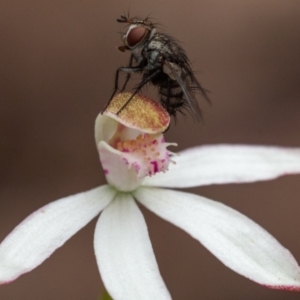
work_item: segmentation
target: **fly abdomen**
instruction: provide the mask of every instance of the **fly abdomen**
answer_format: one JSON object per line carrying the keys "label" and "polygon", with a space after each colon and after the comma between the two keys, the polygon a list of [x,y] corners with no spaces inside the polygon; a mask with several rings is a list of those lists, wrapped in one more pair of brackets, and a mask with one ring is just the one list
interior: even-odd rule
{"label": "fly abdomen", "polygon": [[180,87],[177,83],[176,81],[173,81],[171,86],[169,85],[165,87],[166,86],[162,83],[159,89],[160,101],[163,106],[169,113],[171,115],[175,117],[176,116],[176,112],[182,108],[185,104],[184,94],[183,93]]}

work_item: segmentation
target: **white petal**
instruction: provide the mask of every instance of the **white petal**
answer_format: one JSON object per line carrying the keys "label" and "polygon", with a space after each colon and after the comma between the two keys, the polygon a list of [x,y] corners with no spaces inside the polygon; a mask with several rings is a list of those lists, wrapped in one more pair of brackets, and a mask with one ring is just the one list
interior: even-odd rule
{"label": "white petal", "polygon": [[100,141],[105,141],[107,142],[112,138],[116,131],[118,126],[118,122],[115,120],[101,113],[97,116],[95,123],[95,137],[96,145],[98,145]]}
{"label": "white petal", "polygon": [[140,184],[142,180],[137,178],[137,169],[133,166],[129,164],[120,151],[118,151],[113,148],[105,142],[101,141],[98,146],[98,149],[100,157],[100,161],[106,177],[108,183],[114,186],[117,190],[122,191],[130,191],[136,189]]}
{"label": "white petal", "polygon": [[174,224],[187,232],[201,243],[228,267],[240,274],[258,283],[272,288],[300,290],[300,269],[296,261],[289,251],[286,249],[273,237],[265,230],[247,217],[236,211],[218,202],[207,199],[196,195],[175,191],[151,188],[140,188],[133,194],[137,199],[149,209],[164,219]]}
{"label": "white petal", "polygon": [[300,148],[294,148],[275,147],[242,145],[213,145],[209,146],[205,146],[188,149],[182,152],[176,157],[171,158],[177,163],[169,166],[169,171],[164,174],[159,173],[154,176],[145,179],[143,185],[151,186],[170,187],[178,188],[199,186],[213,184],[239,183],[250,182],[273,179],[284,175],[300,173]]}
{"label": "white petal", "polygon": [[103,186],[86,192],[66,197],[50,203],[36,211],[29,216],[12,231],[0,245],[0,283],[4,283],[12,281],[22,274],[30,271],[39,265],[52,254],[55,250],[61,246],[72,236],[89,222],[93,218],[113,199],[115,192],[108,186]]}
{"label": "white petal", "polygon": [[120,194],[102,213],[96,226],[94,245],[97,261],[103,281],[108,291],[114,300],[136,300],[171,299],[168,291],[161,277],[149,237],[146,224],[142,214],[130,194]]}

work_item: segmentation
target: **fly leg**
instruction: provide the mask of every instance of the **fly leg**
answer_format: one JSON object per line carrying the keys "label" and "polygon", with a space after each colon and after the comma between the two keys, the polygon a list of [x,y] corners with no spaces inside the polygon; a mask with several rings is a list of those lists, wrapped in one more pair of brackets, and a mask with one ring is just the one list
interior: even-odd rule
{"label": "fly leg", "polygon": [[[122,92],[124,91],[129,80],[131,76],[131,73],[128,72],[126,76],[126,78],[122,88],[121,91]],[[133,54],[131,54],[128,67],[131,68],[132,68],[133,58],[134,58]]]}
{"label": "fly leg", "polygon": [[101,113],[103,113],[109,105],[115,94],[118,89],[119,73],[121,70],[122,72],[122,67],[120,68],[118,68],[115,74],[114,85],[113,93],[112,94],[108,102],[103,109]]}
{"label": "fly leg", "polygon": [[[139,67],[121,67],[117,69],[115,76],[115,82],[113,91],[112,95],[110,99],[102,111],[102,113],[104,112],[109,105],[114,96],[118,89],[119,75],[120,71],[122,71],[128,73],[127,78],[129,74],[129,76],[128,80],[126,79],[127,80],[125,86],[123,86],[124,89],[126,85],[130,77],[130,73],[135,72],[141,71],[141,68]],[[123,89],[122,90],[123,92]]]}
{"label": "fly leg", "polygon": [[145,85],[161,72],[162,71],[158,69],[149,76],[143,79],[141,83],[136,86],[135,90],[131,96],[125,103],[117,113],[118,114],[127,106],[132,99],[142,88]]}

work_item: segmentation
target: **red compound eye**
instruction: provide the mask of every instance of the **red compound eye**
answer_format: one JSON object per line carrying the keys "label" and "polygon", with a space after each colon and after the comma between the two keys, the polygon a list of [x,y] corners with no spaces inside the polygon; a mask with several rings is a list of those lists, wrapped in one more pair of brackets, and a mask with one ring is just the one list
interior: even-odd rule
{"label": "red compound eye", "polygon": [[131,48],[135,46],[141,42],[145,37],[147,35],[148,31],[145,27],[139,26],[131,29],[127,35],[127,45]]}

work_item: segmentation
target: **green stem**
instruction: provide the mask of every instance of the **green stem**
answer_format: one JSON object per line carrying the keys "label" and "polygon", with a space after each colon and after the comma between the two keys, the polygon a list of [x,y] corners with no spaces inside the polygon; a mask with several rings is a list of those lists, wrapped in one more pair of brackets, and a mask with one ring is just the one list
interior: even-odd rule
{"label": "green stem", "polygon": [[99,299],[100,300],[113,300],[104,287],[104,291],[102,295]]}

